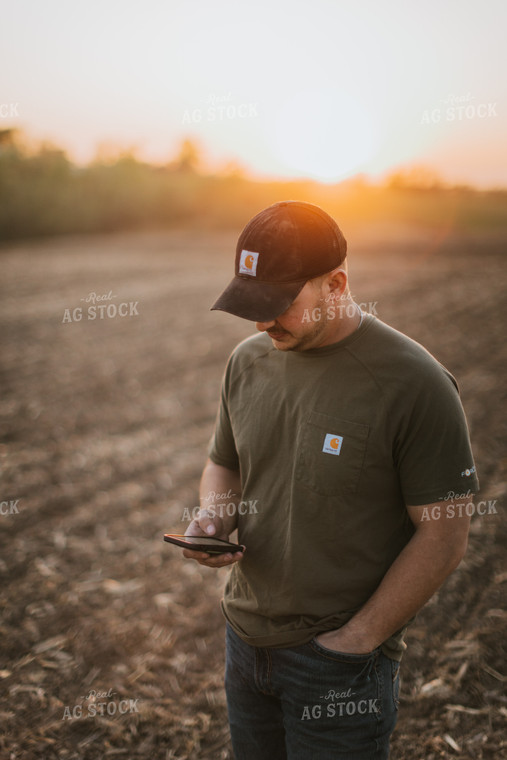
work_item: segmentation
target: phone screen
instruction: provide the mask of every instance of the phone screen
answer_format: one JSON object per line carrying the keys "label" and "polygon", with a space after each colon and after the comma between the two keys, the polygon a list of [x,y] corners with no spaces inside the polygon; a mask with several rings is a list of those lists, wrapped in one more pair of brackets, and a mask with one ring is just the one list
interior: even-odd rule
{"label": "phone screen", "polygon": [[[206,546],[213,546],[220,541],[224,540],[220,538],[215,538],[212,536],[182,536],[181,539],[191,544],[200,544]],[[224,545],[234,546],[234,544],[230,544],[229,541],[224,541]]]}
{"label": "phone screen", "polygon": [[209,548],[209,551],[213,553],[223,553],[240,551],[244,548],[239,545],[218,538],[207,536],[197,536],[173,534],[164,534],[164,540],[177,545],[189,548],[198,547],[205,551]]}

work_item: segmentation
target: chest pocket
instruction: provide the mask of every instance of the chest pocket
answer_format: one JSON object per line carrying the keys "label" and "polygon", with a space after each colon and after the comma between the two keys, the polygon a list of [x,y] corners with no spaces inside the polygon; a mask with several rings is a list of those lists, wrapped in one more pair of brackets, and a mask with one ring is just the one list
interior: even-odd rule
{"label": "chest pocket", "polygon": [[365,457],[369,426],[365,424],[348,421],[318,412],[311,412],[301,429],[297,445],[295,479],[317,493],[326,496],[352,494],[356,492]]}

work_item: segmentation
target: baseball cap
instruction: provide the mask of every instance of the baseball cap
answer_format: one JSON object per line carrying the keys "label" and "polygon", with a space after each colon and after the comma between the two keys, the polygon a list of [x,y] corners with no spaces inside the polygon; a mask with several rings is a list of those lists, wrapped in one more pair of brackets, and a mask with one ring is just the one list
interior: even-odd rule
{"label": "baseball cap", "polygon": [[308,280],[328,272],[341,265],[346,257],[347,243],[336,222],[318,206],[307,202],[291,200],[276,203],[261,211],[248,222],[239,237],[236,248],[235,276],[210,310],[221,310],[249,320],[261,322],[270,321],[280,315],[289,307]]}

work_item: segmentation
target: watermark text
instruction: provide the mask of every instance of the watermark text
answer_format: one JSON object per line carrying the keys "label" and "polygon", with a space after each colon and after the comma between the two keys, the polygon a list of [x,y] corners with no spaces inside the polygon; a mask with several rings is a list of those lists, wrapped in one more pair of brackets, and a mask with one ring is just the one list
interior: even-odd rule
{"label": "watermark text", "polygon": [[205,121],[209,122],[251,118],[258,117],[258,103],[243,103],[237,104],[232,102],[232,95],[230,93],[219,95],[212,93],[206,97],[203,101],[205,108],[198,107],[191,109],[186,109],[181,120],[183,124],[198,123]]}
{"label": "watermark text", "polygon": [[0,118],[19,117],[18,107],[20,103],[0,103]]}
{"label": "watermark text", "polygon": [[119,305],[111,302],[113,298],[118,298],[111,292],[104,294],[97,294],[94,290],[85,297],[80,300],[90,304],[84,311],[82,307],[77,307],[73,309],[65,308],[62,323],[80,322],[84,316],[89,320],[94,320],[113,319],[119,316],[122,318],[135,316],[139,316],[138,307],[138,301],[121,302]]}
{"label": "watermark text", "polygon": [[446,120],[448,122],[497,117],[497,102],[492,102],[475,104],[471,102],[476,98],[469,93],[465,95],[456,95],[452,94],[441,100],[445,108],[438,107],[424,110],[421,118],[421,124],[436,124]]}
{"label": "watermark text", "polygon": [[0,515],[19,514],[19,510],[18,505],[20,500],[19,499],[15,500],[5,501],[0,502]]}
{"label": "watermark text", "polygon": [[87,696],[80,697],[83,703],[64,707],[62,720],[71,720],[99,716],[108,716],[112,717],[118,714],[123,715],[129,713],[139,713],[138,703],[139,699],[127,699],[115,700],[112,698],[115,693],[110,689],[106,692],[98,692],[92,689]]}

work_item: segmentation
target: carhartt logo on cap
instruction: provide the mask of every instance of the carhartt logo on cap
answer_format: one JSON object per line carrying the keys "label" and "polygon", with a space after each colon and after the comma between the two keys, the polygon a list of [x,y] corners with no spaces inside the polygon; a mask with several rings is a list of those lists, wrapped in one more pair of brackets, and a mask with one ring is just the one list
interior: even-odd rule
{"label": "carhartt logo on cap", "polygon": [[241,252],[239,264],[239,273],[246,274],[253,276],[256,276],[257,263],[259,254],[258,252],[253,252],[243,249]]}
{"label": "carhartt logo on cap", "polygon": [[328,453],[335,455],[339,455],[344,437],[333,434],[326,434],[322,451]]}

